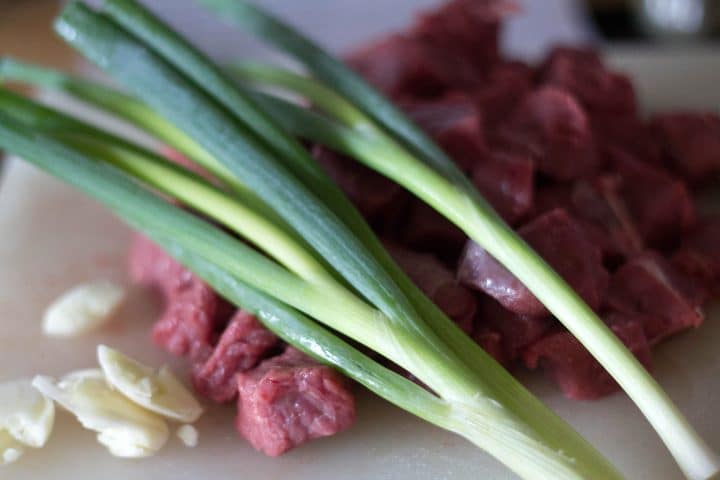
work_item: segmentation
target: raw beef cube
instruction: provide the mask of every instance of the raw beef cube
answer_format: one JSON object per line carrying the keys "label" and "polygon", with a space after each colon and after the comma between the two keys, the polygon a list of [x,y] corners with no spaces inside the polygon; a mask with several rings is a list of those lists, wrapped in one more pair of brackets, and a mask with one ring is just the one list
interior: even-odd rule
{"label": "raw beef cube", "polygon": [[663,161],[660,147],[654,137],[650,126],[637,117],[615,112],[593,112],[590,117],[591,123],[597,144],[606,148],[610,147],[622,150],[634,157],[646,163],[657,166],[662,166]]}
{"label": "raw beef cube", "polygon": [[166,253],[152,241],[141,235],[136,235],[129,257],[130,274],[134,281],[143,284],[157,287],[163,292],[165,299],[165,311],[153,327],[152,334],[154,342],[169,352],[178,355],[188,355],[195,360],[204,359],[209,354],[218,329],[226,323],[232,312],[232,307],[215,293],[210,287]]}
{"label": "raw beef cube", "polygon": [[633,85],[627,76],[610,71],[604,65],[599,55],[595,50],[583,48],[558,47],[552,51],[542,68],[541,83],[557,86],[571,92],[590,111],[599,111],[620,113],[630,116],[636,115],[637,103]]}
{"label": "raw beef cube", "polygon": [[319,364],[295,349],[289,346],[282,355],[264,361],[257,368],[237,374],[238,398],[238,412],[236,427],[239,433],[251,443],[253,447],[269,456],[277,456],[309,440],[332,435],[348,428],[355,420],[355,407],[353,397],[346,387],[343,378],[331,368]]}
{"label": "raw beef cube", "polygon": [[638,230],[646,245],[652,248],[665,249],[677,246],[683,231],[691,227],[695,221],[695,211],[693,203],[685,184],[680,180],[673,177],[663,170],[641,162],[620,151],[614,150],[610,160],[622,182],[619,192],[627,207]]}
{"label": "raw beef cube", "polygon": [[459,284],[450,270],[431,255],[412,252],[396,245],[385,243],[386,248],[401,268],[416,285],[449,317],[469,335],[473,329],[473,319],[477,309],[476,299],[472,292]]}
{"label": "raw beef cube", "polygon": [[438,144],[457,164],[463,170],[470,171],[480,158],[486,156],[487,148],[482,127],[482,121],[471,99],[463,94],[451,93],[438,99],[430,100],[416,100],[403,102],[400,105],[407,115],[432,137]]}
{"label": "raw beef cube", "polygon": [[178,356],[188,355],[191,359],[201,361],[205,359],[209,354],[216,336],[218,297],[209,286],[193,275],[189,275],[183,289],[172,296],[166,298],[166,308],[160,319],[154,325],[152,331],[153,341],[167,351]]}
{"label": "raw beef cube", "polygon": [[620,194],[620,185],[619,179],[611,175],[603,175],[593,179],[581,180],[577,181],[573,187],[571,196],[572,212],[583,221],[584,230],[588,239],[600,247],[604,254],[613,259],[619,258],[624,259],[639,253],[643,248],[643,242],[626,204]]}
{"label": "raw beef cube", "polygon": [[[556,382],[565,396],[575,400],[592,400],[608,395],[620,389],[612,378],[571,333],[563,331],[546,336],[527,349],[524,355],[524,362],[530,369],[540,368]],[[651,362],[650,350],[640,321],[631,316],[613,314],[606,318],[609,327],[648,369]]]}
{"label": "raw beef cube", "polygon": [[700,307],[705,298],[705,291],[693,279],[676,270],[671,264],[660,255],[652,253],[645,253],[627,262],[612,277],[606,301],[607,306],[616,311],[630,315],[644,315],[648,320],[643,325],[649,344],[654,345],[667,337],[689,328],[699,326],[704,319]]}
{"label": "raw beef cube", "polygon": [[662,146],[663,152],[673,169],[690,181],[697,182],[707,181],[720,171],[720,117],[716,114],[710,113],[679,112],[656,115],[651,122],[656,141]]}
{"label": "raw beef cube", "polygon": [[529,94],[515,110],[508,122],[498,129],[493,141],[497,146],[531,155],[537,161],[536,166],[539,171],[556,180],[567,181],[590,175],[600,167],[600,158],[596,154],[594,141],[588,118],[585,112],[572,95],[555,87],[543,87]]}
{"label": "raw beef cube", "polygon": [[392,219],[404,210],[409,195],[402,187],[385,177],[352,159],[338,154],[320,145],[313,147],[313,156],[328,174],[339,186],[368,221],[375,226],[380,227],[387,223],[392,223]]}
{"label": "raw beef cube", "polygon": [[202,395],[218,403],[228,402],[234,399],[237,394],[237,384],[236,377],[237,373],[246,371],[256,366],[278,343],[278,338],[271,332],[262,326],[253,315],[240,310],[233,317],[225,329],[207,361],[196,364],[192,374],[192,383],[196,390]]}
{"label": "raw beef cube", "polygon": [[472,178],[475,185],[484,197],[507,222],[513,224],[531,210],[532,205],[534,188],[534,163],[529,157],[514,153],[492,152],[480,161],[475,167]]}
{"label": "raw beef cube", "polygon": [[505,359],[516,360],[526,347],[539,339],[557,322],[552,318],[548,316],[541,317],[516,314],[508,310],[494,300],[488,298],[483,304],[478,319],[478,324],[495,331],[499,332]]}
{"label": "raw beef cube", "polygon": [[434,139],[450,158],[453,159],[460,169],[466,172],[472,171],[488,154],[486,145],[479,116],[476,114],[465,118],[457,122],[434,135]]}
{"label": "raw beef cube", "polygon": [[413,249],[432,253],[444,260],[453,261],[457,259],[460,251],[467,238],[462,231],[448,220],[422,201],[417,199],[412,199],[404,222],[398,235],[401,243]]}
{"label": "raw beef cube", "polygon": [[500,333],[483,327],[479,329],[473,334],[473,338],[479,346],[499,363],[506,367],[509,365],[509,359],[506,357],[502,342],[502,337]]}
{"label": "raw beef cube", "polygon": [[418,39],[405,35],[392,35],[351,54],[347,59],[348,64],[373,86],[390,97],[395,99],[410,98],[432,98],[440,96],[446,91],[456,85],[470,84],[477,75],[474,68],[466,62],[458,60],[455,56],[445,54],[436,47]]}
{"label": "raw beef cube", "polygon": [[[549,212],[520,228],[518,232],[523,239],[558,272],[594,310],[599,307],[607,287],[608,274],[603,266],[600,250],[587,240],[580,226],[564,210],[558,209]],[[541,316],[547,315],[547,310],[520,281],[479,246],[473,242],[468,242],[461,261],[458,273],[460,281],[468,286],[485,292],[509,310],[520,315]]]}
{"label": "raw beef cube", "polygon": [[683,237],[681,248],[673,255],[673,264],[682,271],[705,283],[710,290],[718,291],[718,280],[720,280],[720,216],[715,215],[700,219],[697,225]]}
{"label": "raw beef cube", "polygon": [[516,3],[505,0],[453,0],[440,8],[426,13],[420,16],[412,31],[413,35],[438,47],[447,55],[456,55],[475,67],[481,72],[499,59],[498,46],[498,36],[501,20],[518,9]]}
{"label": "raw beef cube", "polygon": [[488,75],[472,92],[473,98],[484,119],[485,127],[490,130],[495,130],[517,106],[522,99],[529,93],[532,86],[534,73],[531,67],[520,62],[505,62],[495,65]]}
{"label": "raw beef cube", "polygon": [[539,215],[555,208],[567,208],[578,222],[589,241],[599,247],[606,262],[612,264],[639,253],[643,248],[642,239],[621,193],[621,180],[615,175],[610,173],[579,180],[572,184],[561,184],[547,185],[539,189],[535,196],[535,204],[532,210],[533,215]]}

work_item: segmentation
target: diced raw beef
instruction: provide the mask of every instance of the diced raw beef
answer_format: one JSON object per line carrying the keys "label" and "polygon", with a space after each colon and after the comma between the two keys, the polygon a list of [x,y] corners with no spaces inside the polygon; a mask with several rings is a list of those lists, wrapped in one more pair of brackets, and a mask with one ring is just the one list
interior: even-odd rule
{"label": "diced raw beef", "polygon": [[696,327],[702,323],[703,317],[700,306],[705,297],[702,287],[687,276],[678,271],[660,255],[653,253],[645,253],[631,260],[621,267],[612,277],[606,301],[607,306],[614,310],[631,315],[643,315],[648,319],[643,326],[649,343],[653,345],[665,338],[688,328]]}
{"label": "diced raw beef", "polygon": [[534,188],[534,164],[531,158],[517,153],[491,152],[475,166],[472,179],[475,185],[483,196],[508,223],[513,224],[531,210],[532,205]]}
{"label": "diced raw beef", "polygon": [[515,110],[508,121],[497,130],[494,142],[497,146],[525,153],[536,159],[537,169],[551,178],[562,181],[567,181],[590,175],[600,167],[600,159],[596,153],[595,144],[587,115],[572,95],[560,89],[548,86],[536,90],[527,96]]}
{"label": "diced raw beef", "polygon": [[614,112],[593,112],[590,116],[591,123],[597,144],[605,148],[609,147],[619,149],[644,162],[657,166],[662,166],[663,161],[660,147],[655,139],[651,128],[638,117]]}
{"label": "diced raw beef", "polygon": [[209,355],[218,328],[225,324],[231,313],[227,303],[222,299],[205,283],[181,265],[145,236],[137,235],[132,246],[129,258],[131,276],[136,282],[159,287],[165,298],[165,311],[153,327],[152,334],[154,342],[174,355],[188,355],[195,360],[202,360]]}
{"label": "diced raw beef", "polygon": [[620,194],[619,189],[619,179],[611,175],[603,175],[593,179],[581,180],[577,181],[573,187],[571,196],[572,212],[583,221],[584,230],[588,239],[595,244],[599,246],[605,255],[613,259],[624,259],[639,253],[643,248],[643,242],[626,204]]}
{"label": "diced raw beef", "polygon": [[568,209],[583,231],[587,239],[599,248],[606,264],[613,265],[642,250],[642,241],[622,199],[619,195],[617,178],[611,175],[601,175],[597,177],[579,180],[572,184],[559,184],[545,185],[536,192],[531,216],[537,216],[557,208],[564,208]]}
{"label": "diced raw beef", "polygon": [[532,88],[534,71],[529,65],[519,62],[503,62],[494,66],[485,80],[472,91],[473,97],[483,117],[486,129],[495,130],[519,104]]}
{"label": "diced raw beef", "polygon": [[450,270],[431,255],[414,252],[386,242],[385,246],[400,267],[417,286],[447,315],[462,329],[469,334],[473,331],[473,321],[477,308],[476,299],[472,292],[459,284]]}
{"label": "diced raw beef", "polygon": [[401,106],[408,116],[427,132],[463,171],[470,171],[479,160],[487,155],[487,147],[482,126],[482,121],[473,103],[469,97],[459,94],[449,94],[439,99],[419,101],[404,102]]}
{"label": "diced raw beef", "polygon": [[647,246],[652,248],[665,249],[677,246],[683,231],[691,227],[695,221],[695,209],[687,188],[683,182],[671,176],[663,170],[639,161],[620,151],[613,150],[610,160],[617,175],[622,181],[619,193],[624,201],[640,234]]}
{"label": "diced raw beef", "polygon": [[202,360],[208,356],[215,338],[218,297],[210,287],[196,277],[188,277],[185,287],[175,295],[167,298],[165,311],[153,327],[152,332],[153,341],[167,351],[178,356],[187,355],[194,360]]}
{"label": "diced raw beef", "polygon": [[[520,228],[518,232],[569,284],[593,309],[598,308],[604,296],[608,281],[608,274],[603,266],[600,250],[588,241],[579,225],[564,210],[558,209],[549,212]],[[547,310],[520,281],[479,246],[473,242],[467,243],[459,268],[458,275],[461,282],[469,287],[483,291],[494,298],[506,308],[520,315],[541,316],[547,315]]]}
{"label": "diced raw beef", "polygon": [[473,66],[450,55],[445,55],[435,46],[407,35],[398,34],[389,36],[350,54],[347,59],[347,63],[373,86],[393,99],[412,98],[436,98],[455,86],[466,85],[477,77]]}
{"label": "diced raw beef", "polygon": [[339,186],[368,221],[375,226],[380,228],[387,223],[392,223],[395,216],[401,213],[404,209],[409,197],[406,191],[402,187],[385,177],[352,159],[338,154],[322,146],[316,145],[313,149],[313,156],[328,174]]}
{"label": "diced raw beef", "polygon": [[432,208],[420,200],[413,198],[403,223],[400,227],[398,236],[400,243],[416,250],[433,253],[444,261],[455,262],[467,238],[462,231]]}
{"label": "diced raw beef", "polygon": [[237,373],[246,371],[254,367],[278,345],[279,339],[271,332],[262,326],[252,314],[239,310],[232,318],[222,334],[210,357],[204,362],[196,363],[192,373],[192,383],[196,390],[205,397],[215,402],[222,403],[232,401],[236,396],[238,391],[236,377]]}
{"label": "diced raw beef", "polygon": [[236,424],[237,431],[258,450],[270,456],[277,456],[309,440],[332,435],[349,427],[355,420],[355,406],[353,397],[346,387],[343,378],[331,368],[321,365],[289,346],[283,354],[265,361],[254,369],[237,374],[238,396],[238,413]]}
{"label": "diced raw beef", "polygon": [[510,363],[508,358],[506,357],[502,342],[502,337],[500,333],[483,327],[479,329],[473,334],[473,338],[483,350],[484,350],[500,364],[507,367]]}
{"label": "diced raw beef", "polygon": [[438,144],[446,153],[463,171],[468,172],[477,167],[481,160],[488,155],[487,149],[478,114],[464,118],[448,128],[435,134],[435,139]]}
{"label": "diced raw beef", "polygon": [[510,360],[516,360],[525,348],[539,339],[557,322],[549,316],[538,316],[518,315],[508,310],[494,300],[488,299],[482,303],[477,323],[489,329],[499,332],[503,349],[504,357]]}
{"label": "diced raw beef", "polygon": [[[573,335],[566,331],[561,331],[544,337],[526,350],[524,356],[524,362],[530,369],[540,368],[556,382],[565,396],[575,400],[593,400],[610,394],[618,390],[619,386]],[[632,316],[612,314],[605,319],[610,328],[646,368],[650,367],[651,359],[649,347],[640,321]]]}
{"label": "diced raw beef", "polygon": [[620,113],[630,116],[635,116],[637,108],[635,91],[632,84],[627,76],[610,71],[604,65],[597,51],[586,48],[558,47],[552,51],[541,70],[541,83],[558,86],[572,93],[588,110]]}
{"label": "diced raw beef", "polygon": [[498,36],[501,20],[510,14],[514,13],[519,9],[515,3],[507,0],[453,0],[438,9],[427,12],[420,16],[412,31],[413,35],[438,47],[446,56],[451,55],[457,56],[477,68],[480,73],[486,70],[492,63],[497,62],[499,57],[498,46]]}
{"label": "diced raw beef", "polygon": [[681,248],[673,255],[673,263],[677,268],[702,282],[712,291],[718,291],[720,276],[720,216],[714,215],[707,217],[701,218],[696,226],[683,237]]}
{"label": "diced raw beef", "polygon": [[656,141],[662,146],[665,157],[674,170],[678,172],[688,180],[694,182],[702,182],[712,178],[714,174],[720,171],[720,116],[714,113],[683,112],[656,115],[651,122]]}

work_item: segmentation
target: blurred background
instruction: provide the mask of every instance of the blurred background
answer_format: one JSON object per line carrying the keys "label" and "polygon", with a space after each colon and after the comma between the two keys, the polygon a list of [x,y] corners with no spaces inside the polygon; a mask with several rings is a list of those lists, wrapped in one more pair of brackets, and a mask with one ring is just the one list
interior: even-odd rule
{"label": "blurred background", "polygon": [[[505,33],[504,48],[510,53],[526,59],[538,58],[553,43],[583,43],[594,42],[609,45],[642,45],[651,48],[689,48],[696,45],[714,46],[720,32],[720,0],[518,0],[526,13],[510,21]],[[332,44],[342,51],[372,35],[405,25],[411,12],[440,3],[442,0],[387,0],[380,2],[369,2],[362,0],[256,0],[271,9],[281,9],[319,41]],[[10,54],[56,66],[65,66],[72,61],[72,53],[54,38],[49,25],[62,2],[58,0],[0,0],[0,54]],[[192,0],[145,0],[146,4],[158,12],[216,56],[227,58],[257,48],[256,44],[239,40],[237,34],[222,28],[195,7]],[[89,0],[96,4],[102,0]]]}

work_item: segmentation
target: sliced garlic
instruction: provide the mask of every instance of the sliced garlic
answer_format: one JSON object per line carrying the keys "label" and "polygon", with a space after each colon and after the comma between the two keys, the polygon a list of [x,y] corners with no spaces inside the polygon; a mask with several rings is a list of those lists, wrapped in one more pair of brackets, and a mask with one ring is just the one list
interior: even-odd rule
{"label": "sliced garlic", "polygon": [[38,448],[43,446],[47,441],[52,430],[54,422],[55,410],[53,402],[44,396],[34,388],[29,380],[20,380],[0,384],[0,431],[5,431],[16,440],[28,446]]}
{"label": "sliced garlic", "polygon": [[176,432],[177,437],[182,441],[185,446],[192,448],[196,447],[198,443],[199,434],[196,428],[191,425],[186,424],[179,427]]}
{"label": "sliced garlic", "polygon": [[130,358],[115,350],[103,345],[98,345],[98,360],[108,382],[111,386],[142,407],[174,420],[187,423],[195,421],[202,413],[202,407],[195,398],[173,374],[168,367],[164,366],[157,371]]}
{"label": "sliced garlic", "polygon": [[169,433],[167,424],[161,417],[142,408],[108,386],[101,370],[93,369],[71,373],[58,381],[51,377],[37,375],[32,383],[34,387],[75,415],[85,428],[98,432],[97,438],[100,443],[106,446],[112,454],[121,457],[144,457],[154,454],[166,443]]}
{"label": "sliced garlic", "polygon": [[43,332],[48,335],[59,336],[71,336],[83,333],[99,326],[111,319],[114,313],[125,297],[125,289],[111,282],[105,280],[79,285],[60,296],[47,308],[43,320]]}
{"label": "sliced garlic", "polygon": [[23,455],[24,451],[23,445],[19,442],[5,430],[0,430],[0,465],[6,465],[15,462]]}

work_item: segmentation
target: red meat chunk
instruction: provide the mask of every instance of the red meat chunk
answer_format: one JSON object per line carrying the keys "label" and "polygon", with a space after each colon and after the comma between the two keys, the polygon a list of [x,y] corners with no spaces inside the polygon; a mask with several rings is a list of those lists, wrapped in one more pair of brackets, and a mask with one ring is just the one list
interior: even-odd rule
{"label": "red meat chunk", "polygon": [[338,154],[322,146],[317,145],[313,149],[313,156],[328,174],[339,186],[368,221],[376,227],[381,227],[386,224],[393,223],[395,217],[403,211],[408,200],[408,194],[399,185],[356,161],[350,158]]}
{"label": "red meat chunk", "polygon": [[158,287],[164,294],[166,306],[163,314],[153,327],[152,336],[155,343],[174,355],[188,355],[196,361],[208,357],[215,339],[217,330],[226,323],[232,311],[228,304],[215,293],[210,287],[188,270],[178,263],[158,246],[144,236],[137,235],[133,244],[129,258],[131,277],[137,282]]}
{"label": "red meat chunk", "polygon": [[620,194],[620,183],[618,178],[611,175],[604,175],[591,179],[577,181],[573,187],[571,196],[572,212],[583,221],[583,225],[587,238],[600,247],[604,254],[613,259],[624,259],[639,253],[643,248],[643,242],[626,204]]}
{"label": "red meat chunk", "polygon": [[508,310],[494,300],[488,299],[483,304],[477,322],[491,330],[499,332],[503,351],[503,357],[512,360],[517,359],[525,348],[539,339],[557,322],[549,316],[538,316],[518,315]]}
{"label": "red meat chunk", "polygon": [[720,278],[720,216],[716,215],[702,218],[697,225],[683,237],[681,248],[673,255],[673,264],[679,269],[706,285],[709,290],[717,291]]}
{"label": "red meat chunk", "polygon": [[487,156],[487,149],[479,117],[476,114],[465,118],[457,122],[448,128],[436,134],[435,139],[438,144],[455,162],[461,169],[467,172],[470,171],[480,163],[481,159]]}
{"label": "red meat chunk", "polygon": [[533,82],[534,71],[529,65],[519,62],[503,62],[494,66],[485,80],[472,91],[473,97],[488,129],[495,130],[518,105],[523,98],[530,92]]}
{"label": "red meat chunk", "polygon": [[484,157],[474,168],[472,179],[475,185],[483,196],[508,223],[513,224],[529,212],[532,206],[534,187],[534,164],[531,158],[515,153],[493,152]]}
{"label": "red meat chunk", "polygon": [[413,249],[431,253],[444,260],[455,262],[467,238],[462,231],[448,220],[422,201],[413,198],[410,203],[410,207],[406,213],[404,221],[399,227],[398,238],[400,243]]}
{"label": "red meat chunk", "polygon": [[665,249],[677,246],[683,231],[691,227],[695,221],[695,210],[692,200],[685,184],[662,169],[656,168],[635,159],[620,151],[613,151],[610,160],[617,176],[621,179],[619,193],[632,217],[638,231],[647,246],[652,248]]}
{"label": "red meat chunk", "polygon": [[500,364],[507,367],[509,364],[509,360],[505,354],[505,350],[502,343],[502,337],[500,333],[484,327],[479,329],[473,334],[473,338],[483,350],[484,350]]}
{"label": "red meat chunk", "polygon": [[720,116],[714,113],[679,112],[656,115],[651,122],[656,141],[661,145],[666,158],[671,167],[688,180],[694,182],[706,181],[720,170]]}
{"label": "red meat chunk", "polygon": [[279,340],[273,333],[263,327],[252,314],[240,310],[233,317],[223,332],[210,357],[204,362],[197,363],[192,374],[192,383],[196,390],[202,395],[218,403],[231,402],[237,394],[237,384],[236,377],[237,373],[246,371],[256,366],[278,344]]}
{"label": "red meat chunk", "polygon": [[459,284],[450,270],[431,255],[413,252],[391,244],[385,244],[386,248],[401,268],[416,285],[449,317],[469,335],[473,329],[473,321],[477,308],[475,296],[467,289]]}
{"label": "red meat chunk", "polygon": [[621,150],[634,157],[646,163],[657,166],[662,166],[663,161],[660,147],[656,141],[650,126],[637,117],[615,112],[592,112],[590,118],[597,145]]}
{"label": "red meat chunk", "polygon": [[631,260],[621,267],[612,277],[606,301],[607,306],[616,311],[630,315],[642,315],[647,319],[643,326],[648,341],[652,346],[667,337],[689,328],[700,326],[704,317],[699,307],[706,297],[702,286],[677,270],[662,256],[652,253],[645,253]]}
{"label": "red meat chunk", "polygon": [[349,427],[355,419],[355,408],[353,396],[347,389],[341,376],[329,367],[321,365],[289,346],[283,354],[265,361],[254,369],[237,374],[238,398],[238,412],[236,427],[239,433],[251,443],[253,447],[269,456],[277,456],[309,440],[332,435]]}
{"label": "red meat chunk", "polygon": [[594,141],[588,118],[585,112],[572,95],[555,87],[543,87],[529,94],[515,110],[508,122],[499,128],[494,139],[496,145],[532,156],[536,161],[538,170],[556,180],[567,181],[590,175],[599,168],[600,160],[596,154]]}
{"label": "red meat chunk", "polygon": [[466,85],[476,79],[476,72],[471,65],[450,55],[445,55],[435,46],[407,35],[398,34],[389,36],[350,54],[347,59],[348,64],[378,90],[395,99],[410,98],[436,98],[455,86]]}
{"label": "red meat chunk", "polygon": [[[575,400],[593,400],[610,394],[620,389],[612,378],[571,333],[562,331],[544,337],[527,349],[524,355],[524,362],[530,369],[540,368],[552,379],[556,382],[565,396]],[[612,313],[604,319],[611,329],[636,357],[649,369],[651,361],[650,350],[644,333],[641,321],[635,317]]]}
{"label": "red meat chunk", "polygon": [[[575,290],[592,308],[599,308],[608,284],[608,274],[603,266],[600,250],[586,239],[581,227],[564,210],[558,209],[547,213],[520,228],[518,232]],[[520,315],[541,316],[547,315],[547,310],[518,279],[502,266],[483,249],[473,242],[468,242],[461,261],[458,273],[460,281],[467,286],[483,291],[494,298],[509,310]]]}
{"label": "red meat chunk", "polygon": [[481,120],[471,99],[463,94],[448,94],[439,99],[420,101],[405,102],[400,105],[408,116],[429,134],[438,144],[456,163],[463,170],[470,171],[480,158],[486,156],[487,148]]}
{"label": "red meat chunk", "polygon": [[501,20],[510,14],[514,13],[519,9],[515,3],[507,0],[453,0],[438,9],[427,12],[420,16],[412,31],[413,35],[436,46],[446,55],[455,55],[477,68],[480,73],[499,59],[498,44],[498,36]]}
{"label": "red meat chunk", "polygon": [[633,86],[628,77],[608,70],[604,65],[599,55],[595,50],[584,48],[558,47],[552,51],[541,70],[541,82],[562,88],[573,94],[588,110],[620,113],[631,116],[635,115],[637,107],[636,97]]}

